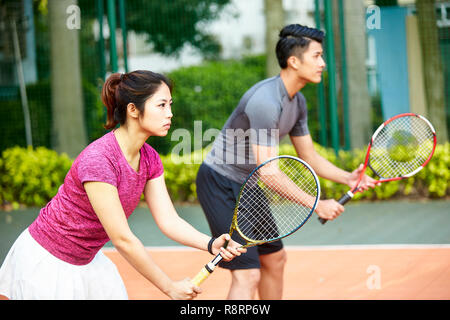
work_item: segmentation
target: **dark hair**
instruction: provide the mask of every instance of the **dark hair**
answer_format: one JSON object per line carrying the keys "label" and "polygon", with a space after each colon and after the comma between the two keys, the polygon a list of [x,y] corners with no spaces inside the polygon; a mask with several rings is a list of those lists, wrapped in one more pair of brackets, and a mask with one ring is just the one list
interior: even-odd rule
{"label": "dark hair", "polygon": [[115,73],[108,77],[103,86],[102,93],[102,100],[107,109],[107,121],[104,127],[107,129],[113,129],[119,122],[122,126],[126,121],[127,105],[132,102],[140,112],[144,112],[145,101],[155,93],[161,84],[165,83],[171,91],[172,87],[170,80],[163,75],[149,71],[141,70],[123,74]]}
{"label": "dark hair", "polygon": [[295,55],[301,59],[303,54],[308,48],[311,41],[312,40],[322,43],[325,35],[323,31],[313,28],[311,28],[297,24],[293,24],[286,26],[280,31],[279,35],[279,39],[276,46],[276,54],[280,67],[284,69],[287,67],[287,60],[290,56]]}

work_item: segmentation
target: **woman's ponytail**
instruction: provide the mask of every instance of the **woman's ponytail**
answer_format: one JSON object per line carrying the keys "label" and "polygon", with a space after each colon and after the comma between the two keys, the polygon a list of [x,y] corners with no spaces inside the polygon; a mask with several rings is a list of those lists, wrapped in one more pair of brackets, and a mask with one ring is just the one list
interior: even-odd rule
{"label": "woman's ponytail", "polygon": [[105,129],[114,129],[119,122],[115,116],[116,111],[119,107],[117,99],[117,89],[121,81],[121,73],[115,73],[108,77],[103,86],[102,92],[101,96],[103,104],[107,107],[107,121],[105,125],[104,124]]}

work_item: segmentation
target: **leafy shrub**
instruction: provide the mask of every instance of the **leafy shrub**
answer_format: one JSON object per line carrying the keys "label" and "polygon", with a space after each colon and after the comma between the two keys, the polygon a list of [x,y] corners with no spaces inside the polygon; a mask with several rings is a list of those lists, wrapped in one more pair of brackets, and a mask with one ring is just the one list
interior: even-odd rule
{"label": "leafy shrub", "polygon": [[[249,57],[240,60],[211,61],[198,66],[183,67],[172,72],[167,75],[173,83],[173,90],[172,94],[174,103],[172,109],[174,115],[172,121],[172,132],[179,128],[188,129],[193,139],[194,127],[194,121],[201,120],[203,130],[214,128],[220,130],[228,117],[237,105],[241,97],[252,85],[265,78],[265,56]],[[160,154],[167,154],[178,143],[169,139],[150,138],[149,142]]]}
{"label": "leafy shrub", "polygon": [[[58,154],[54,151],[42,147],[34,148],[25,148],[15,147],[4,151],[0,160],[0,203],[7,202],[12,203],[16,207],[20,204],[31,206],[43,206],[55,195],[73,161],[64,154]],[[450,143],[437,146],[433,158],[427,166],[415,176],[405,180],[385,183],[363,193],[356,194],[354,200],[363,199],[371,200],[396,198],[406,196],[410,197],[447,198],[450,193]],[[188,155],[179,156],[170,154],[161,156],[165,171],[166,184],[173,201],[180,202],[196,202],[196,189],[195,180],[201,161],[209,150],[203,149]],[[361,148],[350,151],[341,151],[336,155],[333,150],[316,144],[316,150],[332,163],[348,171],[352,171],[363,162],[366,150]],[[348,191],[349,187],[320,178],[322,199],[332,198],[337,199]],[[295,151],[292,145],[280,145],[279,154],[296,156]],[[371,174],[369,169],[367,174]]]}
{"label": "leafy shrub", "polygon": [[[440,198],[448,196],[450,192],[450,143],[437,145],[433,157],[428,165],[416,175],[410,178],[403,180],[380,184],[377,187],[355,195],[354,199],[368,199],[372,200],[406,196],[413,197],[419,197]],[[318,153],[337,166],[348,171],[352,171],[358,167],[363,162],[366,154],[366,149],[356,149],[349,151],[339,151],[337,156],[332,149],[325,148],[317,144],[315,146]],[[332,198],[337,199],[350,189],[348,186],[336,183],[325,179],[319,178],[322,192],[322,198]],[[280,147],[280,154],[296,155],[294,148],[290,145],[284,145]],[[374,177],[369,168],[366,172],[369,176]]]}
{"label": "leafy shrub", "polygon": [[63,182],[65,176],[70,168],[72,161],[67,155],[63,154],[59,155],[54,151],[41,147],[34,149],[30,147],[26,148],[14,147],[3,152],[0,161],[0,200],[9,202],[16,206],[22,204],[29,206],[43,206],[56,194],[59,187]]}
{"label": "leafy shrub", "polygon": [[[265,69],[266,59],[265,55],[244,57],[240,60],[211,61],[198,66],[183,67],[172,72],[167,75],[173,83],[173,90],[172,94],[174,103],[172,109],[174,116],[172,120],[172,132],[179,128],[187,129],[194,137],[194,121],[201,120],[203,132],[211,128],[220,130],[229,116],[236,107],[245,92],[258,82],[266,78]],[[301,90],[306,99],[309,112],[309,126],[312,136],[317,137],[319,129],[318,118],[318,108],[317,85],[309,84]],[[167,154],[178,143],[169,139],[150,138],[149,142],[162,154]]]}

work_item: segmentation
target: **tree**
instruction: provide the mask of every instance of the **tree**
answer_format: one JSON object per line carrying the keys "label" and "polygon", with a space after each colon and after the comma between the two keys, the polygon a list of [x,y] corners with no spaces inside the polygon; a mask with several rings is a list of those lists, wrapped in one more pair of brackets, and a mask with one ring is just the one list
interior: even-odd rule
{"label": "tree", "polygon": [[397,0],[376,0],[375,3],[376,5],[381,7],[382,6],[396,6],[398,5]]}
{"label": "tree", "polygon": [[[147,34],[149,43],[153,44],[153,50],[164,55],[174,55],[179,53],[185,44],[189,44],[198,49],[204,57],[215,57],[220,51],[220,47],[217,41],[207,32],[206,23],[215,19],[226,5],[230,3],[230,0],[173,0],[169,1],[165,0],[126,0],[126,26],[129,32],[131,30],[139,34]],[[96,1],[104,1],[102,0],[79,0],[80,7],[83,12],[83,17],[90,19],[96,19]],[[116,10],[119,11],[119,6],[116,6]]]}
{"label": "tree", "polygon": [[264,6],[266,25],[266,42],[265,40],[267,58],[266,67],[266,76],[269,77],[276,75],[280,72],[280,69],[277,60],[275,51],[275,47],[278,40],[278,36],[280,31],[284,25],[284,13],[283,9],[282,0],[264,0]]}
{"label": "tree", "polygon": [[[53,146],[56,151],[67,153],[70,157],[74,157],[80,153],[85,146],[87,141],[83,115],[83,96],[82,92],[78,29],[70,29],[67,23],[70,16],[66,13],[69,7],[77,4],[77,0],[48,0],[48,17],[50,26],[51,70],[51,81],[53,126],[52,130]],[[76,19],[76,12],[73,18]]]}
{"label": "tree", "polygon": [[448,135],[446,122],[445,99],[443,65],[441,58],[441,53],[439,47],[439,40],[438,36],[437,23],[434,0],[416,0],[419,33],[422,51],[424,73],[425,93],[429,119],[433,124],[437,132],[437,137],[439,144],[448,141]]}
{"label": "tree", "polygon": [[371,123],[370,110],[371,106],[367,83],[367,75],[365,63],[366,61],[366,41],[364,8],[364,4],[362,0],[357,1],[353,0],[344,0],[345,30],[347,69],[348,81],[349,113],[351,144],[352,148],[362,147],[366,144],[370,137],[372,128]]}

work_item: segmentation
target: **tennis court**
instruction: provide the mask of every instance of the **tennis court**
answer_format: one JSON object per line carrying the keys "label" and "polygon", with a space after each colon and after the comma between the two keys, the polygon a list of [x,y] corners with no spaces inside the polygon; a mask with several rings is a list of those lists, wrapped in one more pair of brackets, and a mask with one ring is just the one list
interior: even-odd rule
{"label": "tennis court", "polygon": [[[284,299],[290,300],[329,299],[421,299],[450,299],[450,200],[422,201],[390,201],[370,203],[351,203],[346,208],[346,212],[338,220],[322,225],[314,217],[298,232],[285,240],[288,256],[288,261],[285,272],[285,282]],[[211,258],[208,253],[184,247],[168,239],[158,230],[146,208],[138,208],[129,220],[132,230],[142,241],[158,264],[174,279],[192,277]],[[143,299],[164,300],[168,298],[141,276],[117,253],[111,245],[106,244],[104,251],[118,267],[127,288],[130,299]],[[10,246],[22,228],[32,221],[37,213],[37,209],[12,212],[0,212],[0,232],[1,236],[0,261],[4,259]],[[218,268],[202,286],[204,293],[198,296],[198,300],[225,299],[230,279],[229,272]],[[203,232],[210,232],[199,206],[183,206],[177,208],[180,215]]]}

